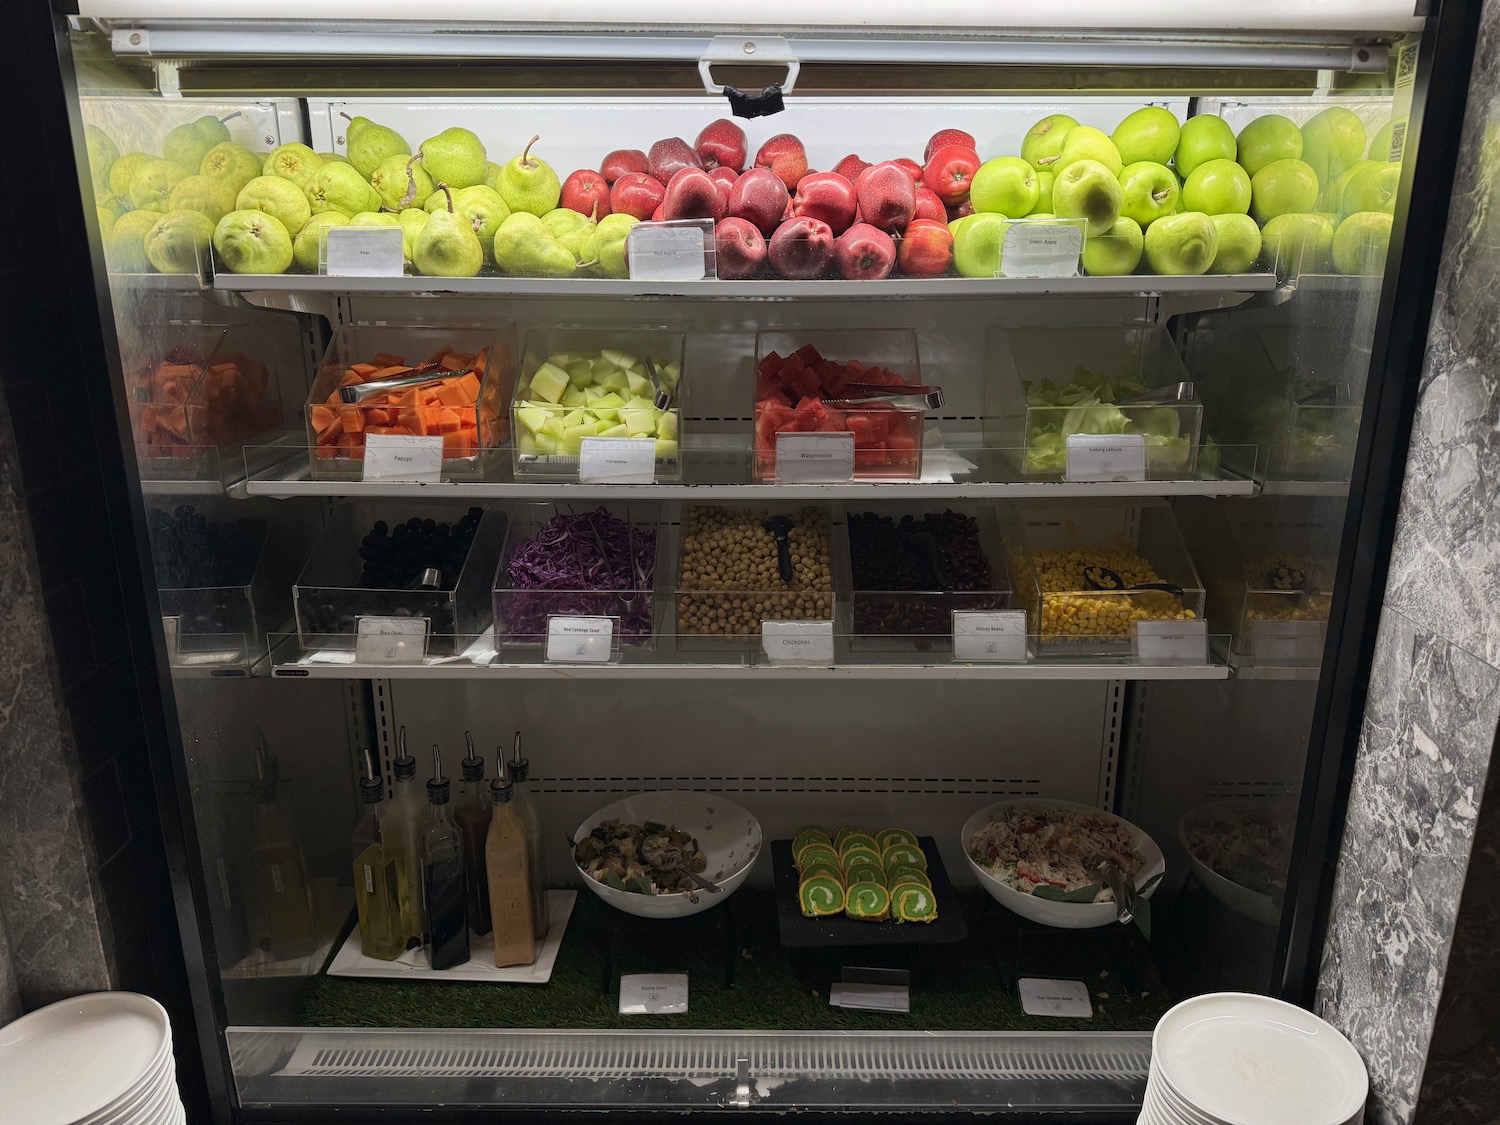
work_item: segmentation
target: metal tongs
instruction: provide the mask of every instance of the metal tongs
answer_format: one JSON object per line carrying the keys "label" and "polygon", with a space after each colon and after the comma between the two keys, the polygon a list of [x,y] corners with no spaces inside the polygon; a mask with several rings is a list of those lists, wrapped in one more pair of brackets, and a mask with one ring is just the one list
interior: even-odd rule
{"label": "metal tongs", "polygon": [[1182,381],[1133,395],[1116,399],[1112,405],[1117,406],[1127,406],[1163,404],[1191,401],[1195,398],[1195,387],[1193,381]]}
{"label": "metal tongs", "polygon": [[448,372],[433,370],[418,372],[389,379],[339,387],[339,396],[342,403],[353,404],[375,395],[408,387],[436,383],[472,374],[474,369],[469,368]]}
{"label": "metal tongs", "polygon": [[925,409],[934,410],[944,406],[944,394],[941,387],[920,385],[890,385],[853,382],[846,382],[839,397],[824,400],[831,403],[847,404],[876,399],[921,399]]}
{"label": "metal tongs", "polygon": [[1090,858],[1085,867],[1090,873],[1098,875],[1110,889],[1115,899],[1117,922],[1127,924],[1133,920],[1137,909],[1137,892],[1133,878],[1125,874],[1122,868],[1109,856],[1100,853]]}
{"label": "metal tongs", "polygon": [[664,389],[652,358],[648,354],[643,360],[654,395],[654,404],[657,409],[665,411],[670,407],[673,397],[671,393]]}

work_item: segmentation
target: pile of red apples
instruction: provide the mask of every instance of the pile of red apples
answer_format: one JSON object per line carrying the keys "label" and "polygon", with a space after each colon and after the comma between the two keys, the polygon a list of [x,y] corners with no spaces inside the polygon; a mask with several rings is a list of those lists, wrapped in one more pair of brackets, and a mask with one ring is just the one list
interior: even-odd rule
{"label": "pile of red apples", "polygon": [[747,136],[734,122],[720,118],[704,128],[691,145],[677,137],[657,141],[648,152],[629,148],[608,153],[598,170],[575,170],[563,184],[560,205],[596,217],[623,212],[643,221],[713,220],[719,278],[750,279],[769,273],[796,281],[836,276],[850,280],[878,280],[896,272],[909,276],[939,276],[949,271],[954,248],[948,220],[969,213],[969,185],[980,164],[973,136],[958,130],[940,130],[926,145],[923,165],[906,158],[871,164],[851,153],[827,173],[810,170],[803,142],[790,133],[773,136],[760,147],[747,169]]}

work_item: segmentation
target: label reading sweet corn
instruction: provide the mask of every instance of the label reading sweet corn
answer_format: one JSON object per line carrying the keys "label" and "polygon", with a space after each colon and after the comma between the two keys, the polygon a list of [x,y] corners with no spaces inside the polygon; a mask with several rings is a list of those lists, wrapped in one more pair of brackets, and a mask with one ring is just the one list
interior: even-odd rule
{"label": "label reading sweet corn", "polygon": [[1145,665],[1200,665],[1208,663],[1208,643],[1206,621],[1200,619],[1187,621],[1135,621],[1132,627],[1132,651],[1136,662]]}

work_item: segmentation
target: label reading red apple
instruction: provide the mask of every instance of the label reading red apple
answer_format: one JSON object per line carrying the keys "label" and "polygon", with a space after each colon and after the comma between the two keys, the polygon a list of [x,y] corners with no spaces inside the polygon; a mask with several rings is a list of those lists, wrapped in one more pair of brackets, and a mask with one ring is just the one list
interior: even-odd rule
{"label": "label reading red apple", "polygon": [[711,220],[660,223],[639,223],[628,233],[627,248],[629,274],[632,280],[657,281],[682,281],[699,280],[716,276],[710,265],[711,259],[704,250],[714,246]]}
{"label": "label reading red apple", "polygon": [[1083,246],[1083,231],[1080,225],[1050,222],[1040,223],[1017,221],[1009,224],[1004,233],[999,276],[1025,278],[1071,277],[1076,275]]}

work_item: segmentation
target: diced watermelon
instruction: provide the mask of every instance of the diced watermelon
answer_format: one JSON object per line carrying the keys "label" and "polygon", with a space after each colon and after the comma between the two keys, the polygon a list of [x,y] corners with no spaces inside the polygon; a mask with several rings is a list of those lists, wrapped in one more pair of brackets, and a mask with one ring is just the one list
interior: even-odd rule
{"label": "diced watermelon", "polygon": [[764,376],[773,374],[778,371],[784,360],[778,353],[773,350],[767,356],[763,357],[758,366],[758,373]]}
{"label": "diced watermelon", "polygon": [[857,446],[855,453],[855,463],[857,468],[876,468],[884,466],[887,462],[887,454],[885,445],[878,443],[861,448]]}
{"label": "diced watermelon", "polygon": [[792,354],[797,357],[800,358],[805,365],[813,365],[823,358],[814,345],[810,343],[804,345]]}
{"label": "diced watermelon", "polygon": [[866,371],[866,367],[860,360],[849,360],[845,365],[846,369],[853,375],[858,375]]}
{"label": "diced watermelon", "polygon": [[878,423],[867,414],[862,412],[851,412],[846,415],[847,429],[854,434],[856,449],[883,441],[885,432],[883,423]]}

